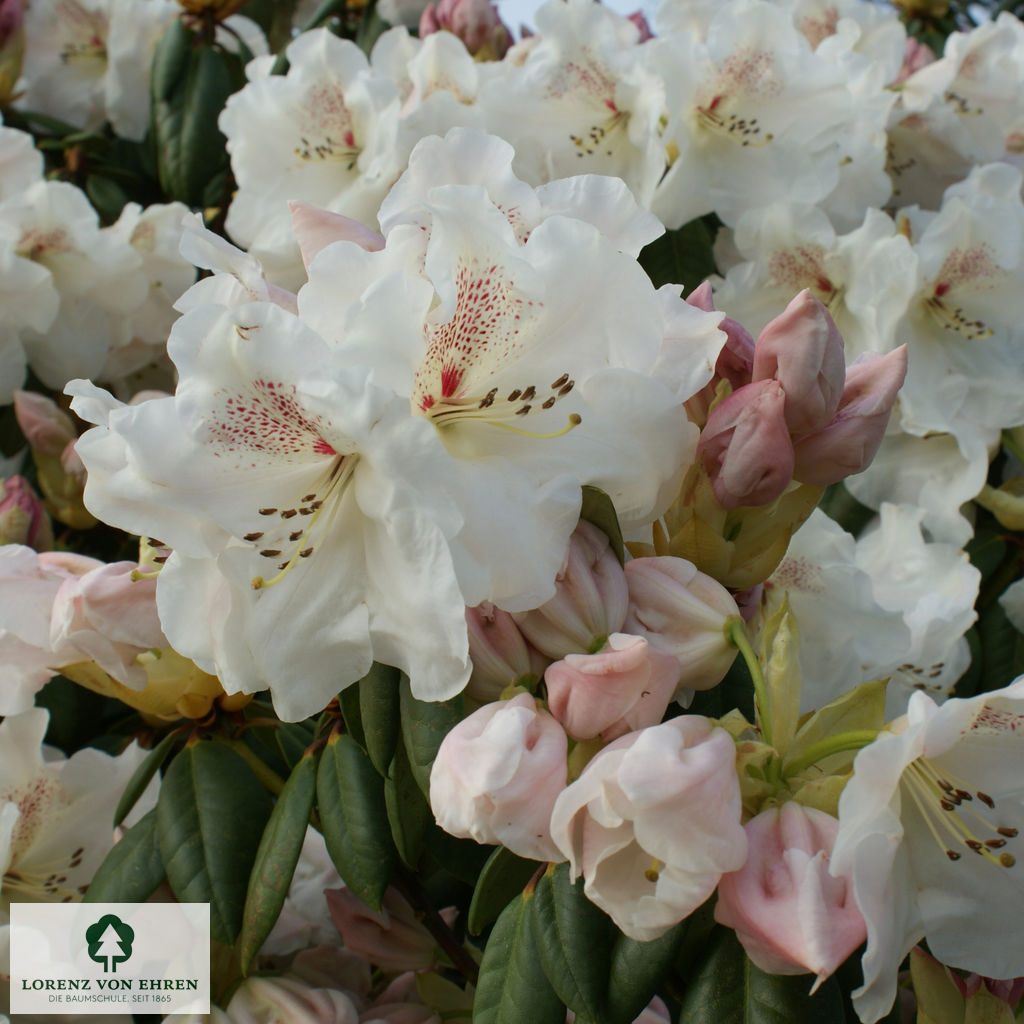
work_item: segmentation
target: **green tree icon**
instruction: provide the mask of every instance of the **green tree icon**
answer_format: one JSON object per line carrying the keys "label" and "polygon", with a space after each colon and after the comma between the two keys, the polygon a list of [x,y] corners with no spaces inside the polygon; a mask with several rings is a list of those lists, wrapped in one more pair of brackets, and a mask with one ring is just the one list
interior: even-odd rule
{"label": "green tree icon", "polygon": [[86,929],[85,935],[88,945],[88,955],[93,961],[104,964],[104,972],[116,972],[116,965],[128,960],[132,953],[132,945],[134,938],[134,930],[114,914],[108,914]]}

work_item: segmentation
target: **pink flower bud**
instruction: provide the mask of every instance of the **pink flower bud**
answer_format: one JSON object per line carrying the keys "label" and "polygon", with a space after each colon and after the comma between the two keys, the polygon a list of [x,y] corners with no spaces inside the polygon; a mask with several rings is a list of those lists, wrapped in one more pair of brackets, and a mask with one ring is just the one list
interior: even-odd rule
{"label": "pink flower bud", "polygon": [[430,780],[430,803],[438,825],[452,835],[486,844],[502,844],[520,856],[538,860],[561,860],[550,836],[550,817],[553,804],[567,783],[567,740],[564,730],[550,714],[538,708],[532,695],[520,694],[510,700],[485,705],[454,727],[443,740],[432,768]]}
{"label": "pink flower bud", "polygon": [[469,651],[473,669],[467,688],[468,694],[478,700],[494,702],[505,688],[526,677],[531,684],[540,679],[549,660],[528,643],[511,615],[488,602],[465,610],[469,637]]}
{"label": "pink flower bud", "polygon": [[22,476],[13,476],[0,482],[0,544],[21,544],[44,552],[53,546],[53,534],[49,519],[41,500]]}
{"label": "pink flower bud", "polygon": [[499,16],[497,6],[487,0],[441,0],[436,4],[428,4],[424,11],[419,24],[419,36],[423,38],[437,31],[446,30],[460,38],[469,52],[479,59],[499,60],[505,55],[511,43],[511,35]]}
{"label": "pink flower bud", "polygon": [[628,597],[623,571],[604,533],[586,521],[580,521],[571,538],[566,561],[557,578],[555,596],[539,609],[513,615],[524,636],[543,654],[556,660],[570,653],[590,653],[604,645],[609,634],[620,631],[625,617]]}
{"label": "pink flower bud", "polygon": [[794,458],[793,449],[784,415],[786,397],[783,388],[775,380],[763,379],[742,387],[726,398],[711,411],[698,446],[716,498],[725,509],[767,504],[781,495],[792,478]]}
{"label": "pink flower bud", "polygon": [[994,996],[1012,1007],[1016,1007],[1024,994],[1024,978],[1001,980],[989,978],[973,973],[962,976],[951,970],[947,970],[948,975],[959,991],[965,999],[974,995],[981,989],[982,985]]}
{"label": "pink flower bud", "polygon": [[76,438],[76,432],[69,416],[61,410],[54,401],[44,395],[33,392],[15,391],[13,400],[15,415],[20,428],[31,448],[45,455],[59,456],[67,444]]}
{"label": "pink flower bud", "polygon": [[683,558],[663,556],[635,559],[626,564],[625,571],[630,598],[630,604],[625,627],[630,633],[645,637],[653,648],[677,659],[681,675],[677,680],[677,685],[694,690],[706,690],[718,684],[730,668],[737,651],[726,639],[724,629],[727,620],[740,614],[735,600],[723,586]]}
{"label": "pink flower bud", "polygon": [[[325,890],[329,913],[342,938],[345,948],[366,962],[387,972],[397,972],[430,968],[437,963],[437,943],[431,934],[418,920],[412,907],[394,888],[385,891],[380,912],[373,911],[347,888]],[[441,913],[449,925],[454,920],[455,908],[449,908]]]}
{"label": "pink flower bud", "polygon": [[836,416],[823,430],[799,440],[794,447],[795,461],[793,476],[801,482],[821,486],[826,486],[862,471],[870,464],[881,443],[896,395],[905,378],[907,365],[906,345],[884,355],[869,354],[858,359],[847,371],[845,386]]}
{"label": "pink flower bud", "polygon": [[785,391],[785,420],[791,434],[799,435],[820,429],[829,423],[838,407],[845,380],[845,362],[843,341],[831,316],[823,305],[805,288],[788,305],[785,310],[766,325],[756,342],[751,380],[776,379]]}
{"label": "pink flower bud", "polygon": [[932,63],[936,60],[936,53],[926,44],[921,42],[913,36],[908,36],[905,43],[905,49],[903,63],[896,77],[890,85],[894,86],[902,84],[915,72]]}
{"label": "pink flower bud", "polygon": [[849,879],[829,875],[829,860],[839,826],[838,819],[815,809],[789,802],[761,813],[745,825],[750,852],[743,867],[721,878],[714,915],[717,922],[733,928],[751,960],[762,970],[775,974],[815,973],[820,984],[866,939],[866,924],[854,901]]}
{"label": "pink flower bud", "polygon": [[549,666],[545,674],[549,709],[571,737],[578,740],[591,739],[600,736],[607,742],[628,732],[659,723],[675,693],[681,669],[675,658],[654,649],[641,637],[617,633],[611,636],[606,647],[593,655],[570,654]]}
{"label": "pink flower bud", "polygon": [[351,241],[367,251],[378,251],[384,248],[385,240],[379,233],[353,219],[298,200],[291,200],[288,204],[291,214],[293,233],[299,246],[304,265],[307,269],[315,257],[323,248],[337,241]]}
{"label": "pink flower bud", "polygon": [[80,490],[84,490],[87,474],[85,467],[76,449],[77,438],[68,442],[60,454],[60,462],[61,468],[65,475],[75,482]]}

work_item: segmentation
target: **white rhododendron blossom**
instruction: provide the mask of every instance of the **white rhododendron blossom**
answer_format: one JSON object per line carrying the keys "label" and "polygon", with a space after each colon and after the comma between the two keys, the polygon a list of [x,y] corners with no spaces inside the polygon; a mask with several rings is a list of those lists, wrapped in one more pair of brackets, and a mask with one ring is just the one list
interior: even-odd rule
{"label": "white rhododendron blossom", "polygon": [[907,713],[855,758],[854,774],[839,800],[839,830],[831,858],[831,872],[852,877],[855,900],[867,923],[868,944],[863,959],[864,985],[854,993],[854,1005],[863,1022],[874,1022],[887,1013],[895,999],[899,961],[924,937],[932,954],[950,966],[996,978],[1024,976],[1024,954],[1018,941],[1024,894],[1018,875],[1024,866],[1020,842],[1024,813],[1017,768],[1024,739],[1024,678],[1008,687],[966,700],[949,700],[940,708],[923,692],[912,696]]}

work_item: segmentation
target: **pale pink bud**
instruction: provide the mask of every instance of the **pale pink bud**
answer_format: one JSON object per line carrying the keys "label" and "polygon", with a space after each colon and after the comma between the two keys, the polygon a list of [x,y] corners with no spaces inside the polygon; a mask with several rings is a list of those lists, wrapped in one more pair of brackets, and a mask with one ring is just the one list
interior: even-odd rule
{"label": "pale pink bud", "polygon": [[721,681],[735,658],[736,650],[727,640],[724,631],[726,621],[740,613],[735,601],[723,586],[685,559],[669,556],[633,559],[626,564],[625,571],[630,598],[625,628],[631,633],[645,637],[653,648],[677,658],[681,673],[677,685],[694,690],[707,690]]}
{"label": "pale pink bud", "polygon": [[592,655],[571,654],[549,666],[545,674],[549,709],[571,737],[578,740],[591,739],[600,736],[607,742],[628,732],[659,723],[675,693],[679,680],[680,668],[675,658],[654,649],[641,637],[618,633],[610,635],[606,648]]}
{"label": "pale pink bud", "polygon": [[424,11],[419,24],[419,34],[421,38],[438,31],[446,30],[460,38],[470,53],[482,59],[500,60],[506,54],[511,42],[511,35],[499,16],[497,6],[487,0],[440,0],[435,4],[428,4]]}
{"label": "pale pink bud", "polygon": [[63,472],[75,482],[83,490],[86,482],[87,473],[84,464],[76,451],[77,438],[68,442],[60,454],[60,462]]}
{"label": "pale pink bud", "polygon": [[376,997],[371,1006],[360,1014],[359,1024],[441,1024],[440,1017],[420,1000],[416,985],[416,974],[410,971],[398,976]]}
{"label": "pale pink bud", "polygon": [[510,700],[485,705],[454,727],[442,742],[430,775],[430,803],[438,825],[454,836],[473,839],[482,844],[501,844],[523,857],[539,860],[561,860],[550,836],[550,817],[553,804],[567,783],[567,739],[564,730],[552,716],[539,708],[530,694],[520,694]]}
{"label": "pale pink bud", "polygon": [[843,341],[831,316],[823,304],[813,297],[808,289],[804,289],[789,303],[784,311],[767,324],[758,337],[754,353],[752,380],[776,379],[785,391],[785,420],[791,434],[799,435],[820,429],[830,422],[838,407],[845,380],[845,362]]}
{"label": "pale pink bud", "polygon": [[22,544],[44,552],[53,546],[53,534],[49,519],[41,500],[22,476],[13,476],[0,482],[0,544]]}
{"label": "pale pink bud", "polygon": [[794,461],[793,448],[784,416],[785,393],[777,381],[764,379],[740,388],[717,405],[710,413],[698,446],[716,498],[726,509],[767,504],[781,495],[792,478]]}
{"label": "pale pink bud", "polygon": [[947,971],[949,976],[961,994],[965,999],[974,995],[981,989],[982,985],[994,996],[1012,1007],[1016,1007],[1024,994],[1024,978],[1001,980],[986,977],[973,973],[962,976],[953,971]]}
{"label": "pale pink bud", "polygon": [[607,912],[626,935],[641,942],[654,939],[692,912],[712,894],[723,872],[738,870],[747,856],[747,839],[740,822],[742,803],[736,768],[736,747],[730,735],[703,717],[684,715],[616,739],[593,757],[578,778],[560,796],[551,815],[551,831],[555,842],[570,862],[571,877],[584,874],[586,897]]}
{"label": "pale pink bud", "polygon": [[897,393],[905,378],[907,366],[906,345],[884,355],[869,354],[860,358],[848,368],[845,387],[836,416],[823,430],[799,440],[794,447],[795,457],[793,476],[801,482],[821,486],[826,486],[862,471],[870,464],[881,443]]}
{"label": "pale pink bud", "polygon": [[291,214],[293,233],[299,246],[304,266],[308,269],[315,256],[323,249],[336,241],[351,241],[367,251],[378,251],[384,248],[385,240],[379,233],[350,218],[299,200],[291,200],[288,204]]}
{"label": "pale pink bud", "polygon": [[853,899],[852,885],[847,878],[829,875],[829,860],[839,826],[838,819],[812,808],[789,802],[758,814],[745,825],[750,850],[745,864],[737,871],[724,875],[719,886],[714,920],[734,929],[749,958],[762,970],[774,974],[816,973],[819,985],[866,939],[866,924]]}
{"label": "pale pink bud", "polygon": [[276,1024],[281,1021],[287,1021],[291,1024],[356,1024],[358,1017],[357,1008],[346,994],[336,989],[312,988],[293,978],[279,977],[251,977],[243,980],[234,993],[221,1019],[227,1024]]}
{"label": "pale pink bud", "polygon": [[511,615],[488,602],[484,602],[479,606],[466,609],[470,657],[474,667],[466,691],[477,700],[490,701],[496,700],[505,688],[522,680],[531,684],[539,680],[549,660],[528,643]]}
{"label": "pale pink bud", "polygon": [[[385,891],[380,912],[371,909],[347,888],[325,890],[329,914],[342,937],[345,948],[366,962],[387,972],[427,969],[437,964],[437,942],[417,918],[414,910],[400,893],[390,887]],[[449,908],[441,914],[449,925],[454,919],[455,908]]]}
{"label": "pale pink bud", "polygon": [[27,0],[0,0],[0,47],[6,45],[22,28],[24,10],[27,4]]}
{"label": "pale pink bud", "polygon": [[557,577],[555,596],[538,609],[513,615],[523,634],[544,655],[557,660],[569,653],[590,653],[602,646],[611,633],[620,631],[625,617],[628,597],[623,571],[604,532],[585,521],[580,521],[571,538],[566,561]]}
{"label": "pale pink bud", "polygon": [[15,391],[13,400],[15,415],[20,428],[31,448],[47,456],[59,456],[67,444],[76,438],[76,432],[69,416],[51,399],[35,392]]}

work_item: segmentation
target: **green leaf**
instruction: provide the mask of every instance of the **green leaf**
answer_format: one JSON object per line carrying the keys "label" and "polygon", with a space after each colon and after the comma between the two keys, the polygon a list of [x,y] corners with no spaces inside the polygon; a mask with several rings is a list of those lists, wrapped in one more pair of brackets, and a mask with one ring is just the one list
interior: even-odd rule
{"label": "green leaf", "polygon": [[532,919],[531,926],[545,975],[559,998],[582,1019],[595,1022],[604,1020],[614,930],[608,917],[584,895],[582,877],[574,884],[570,881],[568,863],[562,863],[539,880],[529,904]]}
{"label": "green leaf", "polygon": [[339,701],[345,725],[347,731],[361,747],[365,750],[367,746],[361,718],[360,698],[358,684],[353,684],[346,687],[339,695]]}
{"label": "green leaf", "polygon": [[167,876],[176,897],[183,902],[210,902],[212,936],[217,942],[233,945],[241,926],[247,884],[262,833],[271,811],[270,797],[244,760],[225,745],[212,741],[200,741],[188,746],[175,757],[164,776],[157,807],[158,841]]}
{"label": "green leaf", "polygon": [[624,564],[624,545],[622,533],[614,506],[609,496],[599,488],[585,484],[582,489],[582,503],[580,517],[603,531],[608,536],[612,549],[620,563]]}
{"label": "green leaf", "polygon": [[329,739],[320,761],[317,778],[317,802],[328,853],[348,887],[371,908],[380,910],[382,897],[390,879],[395,859],[395,851],[385,810],[384,781],[377,773],[368,756],[350,735],[334,733]]}
{"label": "green leaf", "polygon": [[399,686],[402,675],[400,670],[374,662],[370,671],[358,684],[358,692],[360,715],[365,741],[364,746],[378,772],[382,775],[387,775],[398,744],[400,707]]}
{"label": "green leaf", "polygon": [[395,845],[402,860],[411,870],[417,868],[423,848],[426,832],[434,819],[430,808],[415,779],[403,744],[399,742],[384,785],[387,815]]}
{"label": "green leaf", "polygon": [[876,511],[862,504],[852,496],[841,481],[827,487],[818,507],[845,530],[857,538],[865,526],[877,515]]}
{"label": "green leaf", "polygon": [[206,184],[227,166],[226,140],[217,127],[217,119],[228,97],[245,82],[244,72],[240,58],[213,45],[198,42],[178,19],[168,27],[155,49],[151,81],[152,111],[152,131],[157,155],[160,184],[168,197],[196,206],[202,204]]}
{"label": "green leaf", "polygon": [[842,993],[834,977],[827,980],[813,997],[808,994],[814,980],[811,975],[780,976],[767,974],[752,964],[731,929],[719,928],[711,943],[708,954],[684,993],[678,1020],[679,1024],[722,1024],[734,1022],[745,1024],[789,1024],[812,1021],[816,1024],[845,1024]]}
{"label": "green leaf", "polygon": [[614,1024],[631,1024],[649,1003],[666,976],[686,936],[693,926],[688,918],[653,941],[639,942],[619,933],[612,948],[610,969],[608,978],[607,1019]]}
{"label": "green leaf", "polygon": [[478,935],[497,918],[506,905],[522,890],[539,867],[538,862],[522,858],[503,847],[497,847],[489,857],[478,878],[468,913],[467,929],[471,935]]}
{"label": "green leaf", "polygon": [[240,961],[243,974],[247,974],[250,963],[269,934],[280,914],[300,855],[315,797],[317,769],[316,754],[306,753],[290,775],[274,807],[262,836],[248,883],[240,941]]}
{"label": "green leaf", "polygon": [[982,614],[977,625],[983,660],[983,681],[979,689],[987,691],[1003,688],[1024,672],[1024,635],[1010,623],[1001,605],[997,602],[990,605]]}
{"label": "green leaf", "polygon": [[307,748],[313,743],[315,736],[315,724],[307,721],[295,723],[284,723],[278,728],[273,730],[275,740],[282,756],[290,771],[302,760],[306,753]]}
{"label": "green leaf", "polygon": [[113,847],[96,872],[83,898],[83,902],[144,902],[157,888],[166,876],[157,840],[157,813],[155,807],[141,818]]}
{"label": "green leaf", "polygon": [[473,1005],[473,1024],[565,1024],[565,1008],[552,988],[541,966],[541,956],[532,933],[532,915],[529,910],[530,897],[521,894],[507,906],[498,919],[485,948]]}
{"label": "green leaf", "polygon": [[437,702],[424,702],[413,697],[408,679],[403,676],[400,686],[401,727],[403,739],[413,774],[423,793],[429,798],[429,785],[430,771],[438,749],[445,736],[463,717],[463,700],[461,695],[447,701]]}
{"label": "green leaf", "polygon": [[461,839],[454,837],[433,824],[428,828],[425,838],[425,846],[431,857],[447,874],[471,887],[475,886],[480,874],[495,847],[479,844],[471,839]]}
{"label": "green leaf", "polygon": [[87,176],[85,184],[85,191],[92,205],[96,210],[103,224],[108,226],[117,220],[128,200],[128,196],[120,185],[108,177],[93,173]]}
{"label": "green leaf", "polygon": [[113,825],[116,828],[133,808],[151,780],[166,759],[174,745],[182,736],[177,729],[166,734],[157,746],[153,747],[145,758],[139,765],[129,780],[115,810]]}
{"label": "green leaf", "polygon": [[686,295],[716,271],[712,248],[714,236],[702,219],[695,219],[675,230],[669,231],[643,248],[638,259],[656,288],[666,284],[681,285]]}

